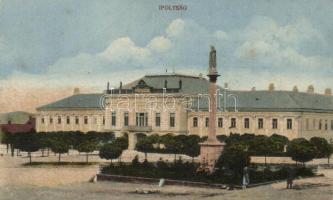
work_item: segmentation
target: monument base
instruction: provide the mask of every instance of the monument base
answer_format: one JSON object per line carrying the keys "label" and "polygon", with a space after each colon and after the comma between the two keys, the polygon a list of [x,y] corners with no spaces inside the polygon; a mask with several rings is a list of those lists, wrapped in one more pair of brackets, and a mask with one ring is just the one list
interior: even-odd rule
{"label": "monument base", "polygon": [[200,170],[211,173],[214,172],[216,162],[217,162],[224,149],[225,144],[220,142],[217,140],[215,141],[208,141],[201,143],[200,144],[200,161],[201,165]]}

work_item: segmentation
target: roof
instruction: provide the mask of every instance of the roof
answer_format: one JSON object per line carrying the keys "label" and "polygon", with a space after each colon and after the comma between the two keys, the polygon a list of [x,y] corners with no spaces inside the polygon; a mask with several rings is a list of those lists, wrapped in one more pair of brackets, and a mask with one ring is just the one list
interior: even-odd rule
{"label": "roof", "polygon": [[[297,112],[333,112],[333,96],[330,96],[318,94],[311,94],[302,92],[284,91],[233,91],[227,91],[227,94],[235,94],[237,101],[237,107],[238,111],[250,112],[253,111],[269,111],[280,112],[284,111]],[[144,81],[145,85],[151,88],[155,88],[159,92],[164,86],[166,80],[167,84],[167,88],[174,88],[177,93],[184,94],[208,94],[209,82],[207,79],[200,77],[172,73],[172,74],[151,75],[147,75],[123,86],[123,89],[135,92],[131,89],[136,87],[140,82]],[[104,93],[98,94],[80,94],[71,96],[47,105],[37,108],[37,110],[75,109],[101,109],[100,104],[100,100]],[[199,106],[200,110],[207,110],[208,106],[208,102],[207,97],[202,97],[199,101]],[[227,101],[227,106],[229,111],[232,111],[234,107],[234,99],[229,97]],[[192,108],[196,109],[198,104],[197,98],[195,98],[192,104]],[[220,106],[224,105],[222,98],[220,101]],[[220,88],[222,92],[222,94],[224,89]]]}
{"label": "roof", "polygon": [[52,103],[42,106],[37,108],[38,112],[40,110],[44,110],[63,109],[74,109],[72,110],[81,109],[101,109],[100,104],[100,100],[103,95],[104,94],[101,93],[97,94],[79,94],[68,97]]}
{"label": "roof", "polygon": [[[317,94],[311,94],[303,92],[281,91],[227,91],[227,95],[233,94],[236,98],[237,104],[237,110],[244,112],[251,112],[258,111],[262,112],[266,111],[279,112],[333,112],[333,96],[329,96]],[[199,110],[208,110],[208,98],[203,97],[199,99],[194,99],[192,105],[192,109],[197,109],[199,100]],[[234,98],[228,96],[226,104],[228,111],[235,111],[235,102]],[[219,98],[220,103],[218,104],[222,109],[224,105],[224,98]]]}
{"label": "roof", "polygon": [[31,118],[24,124],[5,124],[1,125],[1,127],[2,131],[14,134],[15,133],[27,133],[32,131],[35,130],[35,125],[36,123],[35,118]]}
{"label": "roof", "polygon": [[[174,88],[178,89],[179,87],[179,91],[180,93],[189,94],[194,94],[199,93],[203,91],[207,91],[209,86],[209,81],[206,79],[202,77],[172,73],[168,74],[152,75],[147,75],[128,84],[124,85],[123,89],[129,89],[134,87],[142,80],[149,86],[156,89],[163,89],[165,85],[165,81],[167,81],[167,88]],[[181,88],[180,89],[179,84],[180,80],[182,84]]]}
{"label": "roof", "polygon": [[30,119],[28,118],[34,115],[31,113],[20,111],[15,111],[17,112],[1,113],[0,116],[0,124],[7,124],[8,121],[11,121],[12,123],[19,124],[24,124]]}

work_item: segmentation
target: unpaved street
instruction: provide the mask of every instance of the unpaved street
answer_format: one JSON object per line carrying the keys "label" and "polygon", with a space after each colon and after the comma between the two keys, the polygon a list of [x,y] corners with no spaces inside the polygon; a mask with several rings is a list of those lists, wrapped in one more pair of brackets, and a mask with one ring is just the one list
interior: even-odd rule
{"label": "unpaved street", "polygon": [[[297,180],[293,190],[285,190],[285,183],[281,183],[248,189],[244,191],[240,190],[230,191],[215,189],[169,186],[159,188],[155,185],[135,184],[109,182],[89,183],[88,180],[99,170],[97,165],[81,167],[71,167],[67,166],[57,167],[52,166],[30,167],[24,167],[21,163],[27,162],[26,158],[4,156],[0,158],[0,200],[11,199],[19,200],[21,199],[28,200],[37,199],[54,200],[63,199],[61,200],[72,199],[78,200],[85,199],[99,199],[130,200],[145,199],[149,200],[162,199],[178,199],[182,200],[189,199],[260,199],[275,199],[279,200],[292,199],[301,200],[308,199],[333,200],[333,170],[321,170],[320,173],[325,173],[325,177]],[[160,194],[134,194],[136,188],[149,188],[160,189]]]}

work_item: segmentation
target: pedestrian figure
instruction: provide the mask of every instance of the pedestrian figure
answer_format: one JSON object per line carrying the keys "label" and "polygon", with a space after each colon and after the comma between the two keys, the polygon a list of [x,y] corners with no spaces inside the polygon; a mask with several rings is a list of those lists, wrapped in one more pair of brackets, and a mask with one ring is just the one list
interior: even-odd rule
{"label": "pedestrian figure", "polygon": [[243,170],[243,177],[242,186],[243,190],[245,190],[247,186],[248,186],[250,182],[249,175],[249,171],[248,167],[245,166]]}
{"label": "pedestrian figure", "polygon": [[288,166],[287,169],[287,189],[292,189],[293,187],[293,181],[295,177],[295,171],[293,170],[294,169]]}

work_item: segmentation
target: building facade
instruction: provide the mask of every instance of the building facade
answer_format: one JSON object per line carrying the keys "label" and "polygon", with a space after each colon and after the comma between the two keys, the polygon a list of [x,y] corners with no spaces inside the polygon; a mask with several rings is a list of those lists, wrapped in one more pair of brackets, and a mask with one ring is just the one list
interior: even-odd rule
{"label": "building facade", "polygon": [[[203,137],[208,135],[209,113],[208,80],[200,76],[192,76],[170,73],[171,74],[147,75],[130,83],[112,90],[108,88],[102,93],[96,94],[77,94],[50,104],[37,108],[36,131],[41,132],[64,131],[80,131],[84,132],[93,131],[103,132],[108,131],[114,132],[118,136],[128,134],[130,141],[129,148],[134,149],[138,134],[148,135],[153,134],[161,135],[170,133],[175,135],[182,134],[188,135],[193,134]],[[250,133],[266,135],[278,134],[286,136],[291,139],[300,137],[309,138],[314,136],[323,137],[329,140],[333,140],[333,98],[329,92],[325,94],[317,94],[309,87],[309,92],[289,91],[275,91],[271,84],[269,89],[264,91],[236,91],[225,88],[219,87],[216,95],[218,110],[216,119],[217,135],[223,134],[228,135],[232,133]]]}

